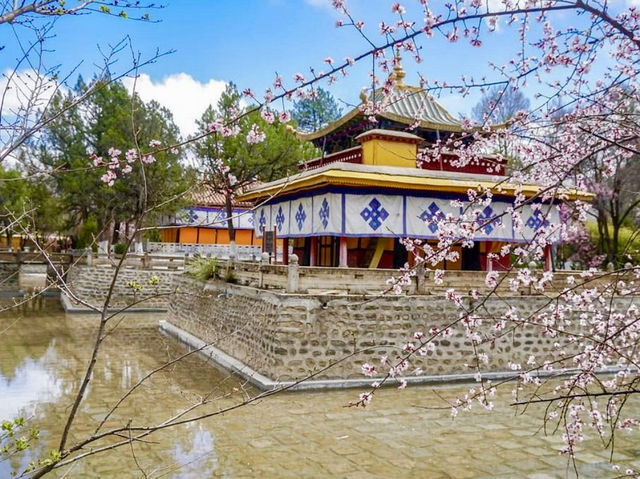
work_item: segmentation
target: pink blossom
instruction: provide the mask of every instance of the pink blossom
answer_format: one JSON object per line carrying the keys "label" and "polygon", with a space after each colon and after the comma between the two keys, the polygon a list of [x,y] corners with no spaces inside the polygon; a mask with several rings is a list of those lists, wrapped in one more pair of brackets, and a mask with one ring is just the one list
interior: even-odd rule
{"label": "pink blossom", "polygon": [[137,157],[137,151],[134,149],[130,149],[126,151],[125,158],[127,162],[128,163],[132,163],[136,161]]}
{"label": "pink blossom", "polygon": [[371,377],[376,375],[377,373],[376,367],[368,363],[366,363],[362,365],[362,371],[365,376]]}
{"label": "pink blossom", "polygon": [[267,109],[262,109],[261,114],[262,118],[268,123],[270,124],[274,123],[275,119],[275,115],[271,111]]}
{"label": "pink blossom", "polygon": [[287,123],[291,121],[291,116],[289,112],[287,111],[282,111],[279,115],[279,121],[282,123]]}
{"label": "pink blossom", "polygon": [[258,129],[257,125],[254,124],[251,128],[249,132],[247,133],[246,138],[247,143],[252,144],[257,144],[263,142],[266,138],[265,133]]}
{"label": "pink blossom", "polygon": [[394,2],[391,7],[391,11],[395,13],[397,13],[401,15],[406,13],[406,11],[404,7],[398,2]]}

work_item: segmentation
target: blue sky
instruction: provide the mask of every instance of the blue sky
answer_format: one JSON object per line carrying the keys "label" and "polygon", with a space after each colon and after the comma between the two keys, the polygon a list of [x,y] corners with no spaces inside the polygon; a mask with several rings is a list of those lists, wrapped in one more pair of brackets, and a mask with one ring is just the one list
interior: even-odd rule
{"label": "blue sky", "polygon": [[[100,63],[99,46],[103,49],[128,35],[132,39],[135,50],[148,57],[156,51],[176,50],[173,54],[162,58],[155,64],[145,67],[137,87],[144,100],[154,98],[172,109],[183,132],[188,132],[194,117],[210,103],[215,101],[226,81],[233,81],[241,88],[249,87],[260,93],[272,83],[276,70],[288,81],[296,71],[309,76],[309,66],[319,71],[327,68],[322,61],[328,55],[339,61],[346,56],[354,56],[367,50],[367,43],[351,28],[334,28],[337,15],[328,5],[329,0],[167,0],[163,9],[149,11],[158,24],[117,19],[99,14],[59,20],[55,29],[56,37],[48,44],[53,51],[46,57],[49,64],[61,64],[63,74],[82,61],[79,71],[89,78],[96,70],[96,63]],[[417,70],[427,77],[454,82],[463,72],[479,75],[487,72],[487,61],[506,62],[512,53],[513,37],[502,29],[498,33],[485,38],[485,47],[478,49],[459,42],[453,49],[446,40],[439,38],[423,43],[425,63],[418,66],[411,61],[405,61],[408,83],[418,84]],[[393,21],[389,0],[351,0],[349,4],[356,18],[363,19],[374,38],[379,39],[377,26],[380,20]],[[360,90],[368,81],[369,63],[354,69],[350,75],[330,88],[335,97],[349,103],[357,103]],[[467,98],[448,95],[440,100],[453,114],[468,113],[479,98],[478,94]],[[10,42],[0,54],[0,68],[5,71],[13,66],[18,52]],[[114,66],[116,73],[130,64],[130,54],[124,50]],[[409,15],[419,19],[418,2],[405,1]]]}

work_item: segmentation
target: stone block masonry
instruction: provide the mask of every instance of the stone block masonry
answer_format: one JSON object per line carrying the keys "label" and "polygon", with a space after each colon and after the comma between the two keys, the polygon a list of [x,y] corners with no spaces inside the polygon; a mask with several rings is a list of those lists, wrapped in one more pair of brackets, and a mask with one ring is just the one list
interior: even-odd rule
{"label": "stone block masonry", "polygon": [[[168,321],[174,326],[196,337],[274,381],[292,382],[329,367],[315,376],[313,380],[350,380],[362,383],[361,365],[366,362],[378,365],[381,355],[389,354],[393,362],[395,353],[411,340],[414,331],[428,331],[431,327],[444,328],[460,315],[453,304],[441,296],[391,296],[377,297],[295,294],[268,291],[216,281],[199,283],[188,277],[175,277],[179,292],[170,303]],[[564,337],[552,338],[541,334],[539,327],[522,324],[492,341],[484,343],[474,352],[472,343],[464,334],[462,327],[456,328],[451,336],[437,341],[435,350],[422,357],[417,356],[414,365],[421,368],[420,378],[426,380],[472,379],[476,370],[476,353],[488,352],[489,362],[481,368],[485,376],[502,377],[514,375],[509,362],[525,365],[530,355],[535,355],[538,360],[550,358],[560,347],[570,351],[573,346]],[[543,296],[519,296],[510,298],[490,299],[479,314],[487,318],[503,314],[511,305],[521,315],[530,314],[546,306],[550,299]],[[471,307],[470,299],[465,299],[467,308]]]}
{"label": "stone block masonry", "polygon": [[[139,301],[132,310],[142,311],[147,310],[165,310],[171,298],[170,295],[175,289],[173,278],[181,273],[175,271],[131,269],[124,268],[120,271],[114,287],[110,308],[120,308]],[[76,265],[71,268],[67,276],[67,282],[72,292],[83,300],[97,307],[101,307],[105,299],[114,274],[114,269],[110,267]],[[140,285],[140,290],[136,291],[128,284],[134,281]],[[67,300],[67,305],[71,308],[81,306]],[[150,284],[155,282],[155,277],[159,280],[158,284]]]}
{"label": "stone block masonry", "polygon": [[13,292],[18,291],[18,276],[19,268],[18,264],[14,263],[0,263],[0,292]]}

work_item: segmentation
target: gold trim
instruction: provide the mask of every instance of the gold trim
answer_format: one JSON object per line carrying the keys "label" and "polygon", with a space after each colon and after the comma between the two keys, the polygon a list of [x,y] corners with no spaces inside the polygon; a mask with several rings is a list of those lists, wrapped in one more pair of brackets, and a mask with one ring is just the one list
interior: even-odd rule
{"label": "gold trim", "polygon": [[[279,182],[275,185],[257,189],[248,192],[238,197],[238,201],[244,201],[267,198],[296,192],[312,190],[325,185],[391,188],[412,191],[429,191],[455,193],[466,193],[469,189],[482,188],[489,188],[493,194],[508,196],[513,196],[517,185],[507,184],[496,186],[496,182],[483,181],[461,180],[427,177],[420,177],[404,175],[396,175],[338,170],[327,170],[327,171],[292,180],[288,183]],[[569,200],[578,200],[591,201],[594,194],[572,189],[564,191]],[[537,185],[523,185],[521,191],[525,196],[530,197],[538,193],[541,187]]]}

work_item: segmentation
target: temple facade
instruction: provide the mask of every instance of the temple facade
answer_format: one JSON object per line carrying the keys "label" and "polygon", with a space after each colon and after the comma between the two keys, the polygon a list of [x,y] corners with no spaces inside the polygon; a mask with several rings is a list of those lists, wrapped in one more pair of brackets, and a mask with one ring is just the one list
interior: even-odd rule
{"label": "temple facade", "polygon": [[[296,253],[302,265],[377,268],[397,268],[413,261],[401,242],[401,238],[412,238],[434,243],[438,240],[438,220],[449,216],[458,217],[469,204],[467,191],[487,189],[493,193],[493,201],[478,214],[473,248],[454,247],[459,253],[457,261],[447,261],[437,266],[444,269],[471,270],[498,270],[510,267],[509,256],[488,260],[488,253],[498,253],[505,244],[529,241],[540,228],[558,224],[560,220],[558,201],[542,203],[535,198],[539,191],[537,185],[526,185],[518,190],[531,200],[519,211],[524,224],[523,228],[514,228],[512,215],[506,214],[514,199],[516,188],[505,180],[505,162],[490,156],[460,167],[455,152],[443,155],[435,161],[417,162],[419,149],[446,136],[460,134],[462,128],[459,122],[420,88],[403,85],[404,73],[397,62],[394,73],[396,82],[393,93],[386,99],[387,105],[374,124],[357,108],[321,131],[300,136],[314,142],[324,155],[301,165],[299,174],[253,188],[241,196],[239,200],[254,202],[254,229],[256,238],[271,230],[287,244],[283,258],[287,262],[287,252]],[[547,246],[546,257],[547,268],[551,263],[551,249]]]}

